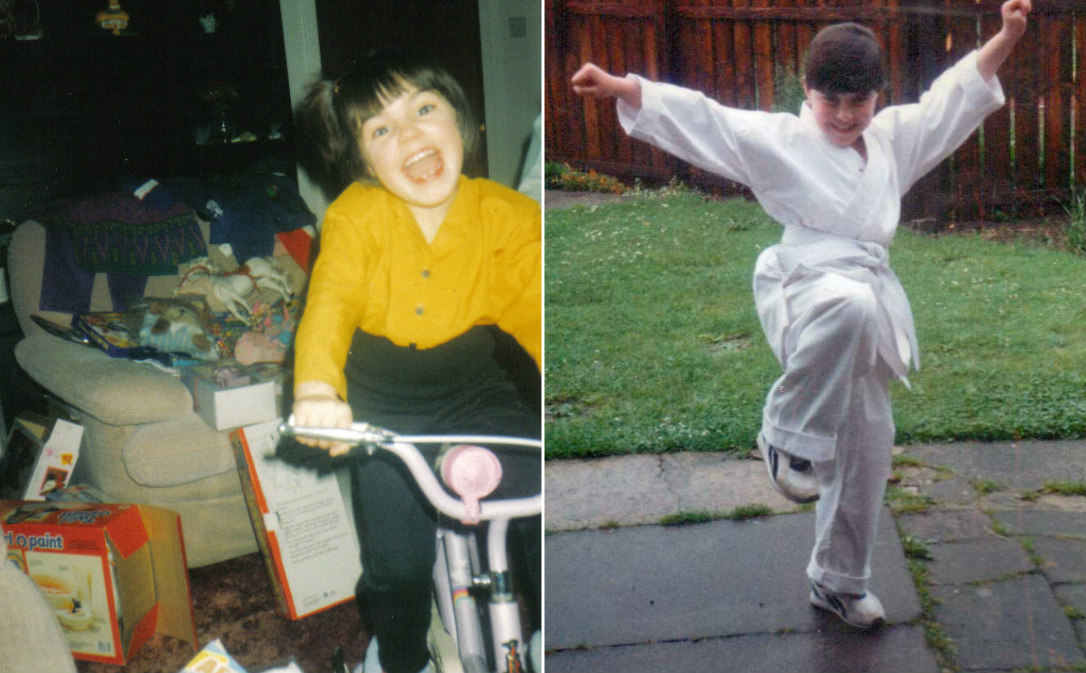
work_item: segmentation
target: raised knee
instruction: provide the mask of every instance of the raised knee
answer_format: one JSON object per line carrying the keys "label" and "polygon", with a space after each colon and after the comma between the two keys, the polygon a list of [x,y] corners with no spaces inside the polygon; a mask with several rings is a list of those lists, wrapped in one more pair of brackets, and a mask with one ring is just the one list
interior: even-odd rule
{"label": "raised knee", "polygon": [[845,324],[859,329],[874,327],[877,317],[878,303],[873,290],[865,284],[857,283],[843,289],[837,294],[833,302],[834,308],[839,314],[841,321]]}

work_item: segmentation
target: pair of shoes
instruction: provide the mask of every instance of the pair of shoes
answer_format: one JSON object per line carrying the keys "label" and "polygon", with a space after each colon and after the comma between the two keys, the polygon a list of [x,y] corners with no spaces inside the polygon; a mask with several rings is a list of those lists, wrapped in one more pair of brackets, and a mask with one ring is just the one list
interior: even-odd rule
{"label": "pair of shoes", "polygon": [[814,606],[834,613],[849,625],[862,629],[871,629],[879,627],[885,624],[885,616],[883,607],[880,600],[871,592],[858,595],[832,592],[812,581],[811,586],[810,601]]}
{"label": "pair of shoes", "polygon": [[791,455],[773,446],[759,432],[757,443],[772,482],[777,490],[785,497],[797,503],[809,503],[819,500],[820,492],[811,462]]}

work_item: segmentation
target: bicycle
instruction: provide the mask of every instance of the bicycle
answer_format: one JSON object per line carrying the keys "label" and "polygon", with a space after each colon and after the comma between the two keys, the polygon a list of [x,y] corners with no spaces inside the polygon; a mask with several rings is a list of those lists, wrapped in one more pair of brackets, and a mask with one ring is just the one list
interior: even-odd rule
{"label": "bicycle", "polygon": [[[540,670],[541,652],[527,652],[509,566],[507,538],[510,519],[539,515],[542,510],[542,495],[491,501],[482,501],[500,484],[501,468],[495,453],[479,444],[505,447],[510,450],[541,450],[541,440],[485,435],[402,435],[365,423],[354,423],[350,429],[296,427],[290,419],[279,427],[282,436],[304,437],[353,444],[352,453],[361,450],[372,456],[379,449],[395,454],[405,464],[425,496],[440,513],[467,525],[460,529],[439,523],[437,537],[437,559],[434,570],[434,593],[442,626],[454,643],[463,673],[523,673],[530,653],[536,671]],[[440,483],[433,468],[418,448],[418,444],[435,444],[449,447],[441,453],[438,469],[443,480],[461,499],[449,495]],[[475,533],[480,523],[487,522],[486,564],[479,553]],[[432,655],[438,671],[447,671],[444,656],[432,646]],[[475,595],[484,595],[487,606],[485,621]]]}

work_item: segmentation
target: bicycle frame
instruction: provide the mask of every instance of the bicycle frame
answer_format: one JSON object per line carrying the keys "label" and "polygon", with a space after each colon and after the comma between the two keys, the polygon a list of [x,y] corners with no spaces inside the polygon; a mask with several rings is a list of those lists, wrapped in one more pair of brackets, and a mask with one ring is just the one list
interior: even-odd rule
{"label": "bicycle frame", "polygon": [[[371,455],[378,450],[389,451],[402,460],[429,501],[442,514],[472,526],[483,521],[488,521],[486,575],[476,574],[482,567],[470,533],[439,526],[434,582],[440,616],[457,647],[459,659],[465,673],[520,673],[525,670],[526,651],[518,605],[515,601],[507,552],[507,534],[510,519],[539,515],[542,510],[542,494],[530,497],[473,503],[455,498],[446,492],[431,466],[416,446],[422,444],[496,445],[519,450],[540,450],[542,441],[521,438],[479,435],[399,435],[365,423],[355,423],[348,429],[296,427],[291,420],[280,427],[280,434],[349,443]],[[490,626],[491,655],[496,668],[488,667],[484,630],[471,589],[485,589],[488,594],[488,619]]]}

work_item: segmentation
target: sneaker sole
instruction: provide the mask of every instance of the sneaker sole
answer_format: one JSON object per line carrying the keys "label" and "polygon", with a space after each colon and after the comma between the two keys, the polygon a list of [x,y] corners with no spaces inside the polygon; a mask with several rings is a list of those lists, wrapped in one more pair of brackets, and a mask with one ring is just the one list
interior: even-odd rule
{"label": "sneaker sole", "polygon": [[835,605],[812,591],[810,594],[810,601],[813,606],[833,614],[849,625],[862,630],[871,630],[885,626],[885,617],[879,617],[869,623],[856,622],[846,617],[846,611],[843,605]]}
{"label": "sneaker sole", "polygon": [[810,497],[802,497],[789,492],[781,486],[776,477],[775,473],[779,468],[779,455],[773,447],[765,441],[760,433],[757,439],[757,444],[760,452],[770,480],[777,492],[790,501],[800,504],[806,504],[815,502],[819,500],[820,495],[816,494]]}

